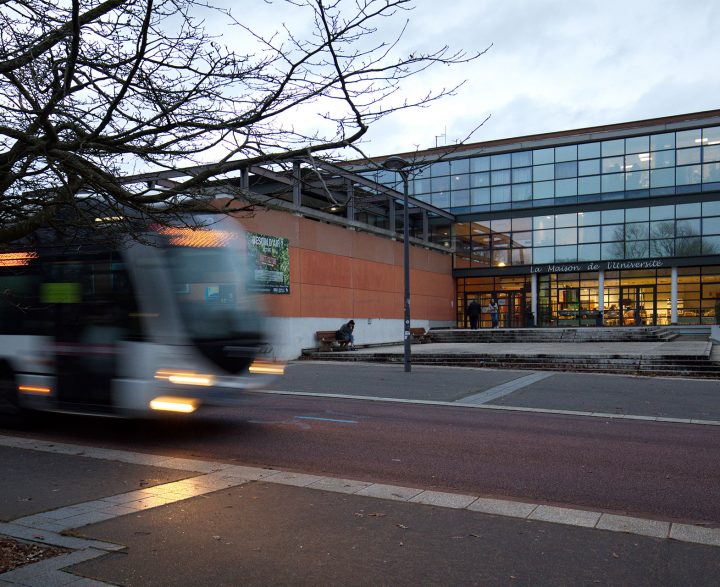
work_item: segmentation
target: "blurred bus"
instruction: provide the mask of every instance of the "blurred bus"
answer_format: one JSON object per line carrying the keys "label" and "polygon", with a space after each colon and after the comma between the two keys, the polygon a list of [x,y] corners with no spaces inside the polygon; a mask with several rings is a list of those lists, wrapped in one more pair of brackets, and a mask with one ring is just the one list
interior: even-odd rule
{"label": "blurred bus", "polygon": [[233,219],[210,216],[193,219],[192,227],[152,227],[134,237],[92,237],[70,243],[64,238],[35,236],[23,247],[5,247],[0,254],[0,413],[6,421],[29,409],[135,417],[158,412],[193,412],[201,406],[232,405],[239,401],[243,391],[263,387],[285,367],[274,359],[257,297],[246,291],[250,272],[244,232]]}

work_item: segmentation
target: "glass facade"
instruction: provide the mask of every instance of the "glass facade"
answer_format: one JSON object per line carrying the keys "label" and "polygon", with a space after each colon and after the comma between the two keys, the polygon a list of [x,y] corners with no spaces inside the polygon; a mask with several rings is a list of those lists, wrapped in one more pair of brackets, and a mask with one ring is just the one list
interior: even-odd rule
{"label": "glass facade", "polygon": [[[695,129],[686,119],[677,124],[647,120],[645,135],[638,126],[594,132],[578,131],[577,143],[565,132],[553,146],[547,135],[526,138],[515,144],[477,146],[509,152],[490,153],[419,165],[410,182],[411,196],[452,213],[459,219],[442,239],[453,247],[457,292],[457,325],[466,327],[464,310],[473,297],[485,306],[493,296],[500,302],[500,326],[618,326],[716,323],[715,308],[720,303],[720,111],[707,116],[695,115]],[[395,186],[397,178],[387,172],[368,172],[375,180]],[[481,326],[489,326],[489,316],[482,314]],[[586,140],[603,135],[604,140]]]}
{"label": "glass facade", "polygon": [[592,211],[585,211],[473,221],[455,224],[453,238],[455,249],[454,267],[458,269],[500,267],[506,266],[675,257],[692,257],[720,254],[720,195],[717,200]]}

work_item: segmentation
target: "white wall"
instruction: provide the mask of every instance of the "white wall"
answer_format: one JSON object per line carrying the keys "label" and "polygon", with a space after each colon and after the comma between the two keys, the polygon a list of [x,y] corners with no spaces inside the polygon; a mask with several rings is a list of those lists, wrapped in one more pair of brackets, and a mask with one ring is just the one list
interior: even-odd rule
{"label": "white wall", "polygon": [[[287,318],[267,317],[272,335],[272,341],[276,358],[283,360],[290,360],[298,358],[301,354],[302,349],[319,347],[315,337],[315,332],[323,330],[338,330],[343,324],[351,319],[355,321],[354,337],[356,345],[362,346],[368,344],[393,343],[402,344],[403,338],[403,319],[358,318],[354,317],[340,318]],[[456,323],[448,321],[411,320],[411,327],[423,327],[428,330],[433,327],[452,327]]]}

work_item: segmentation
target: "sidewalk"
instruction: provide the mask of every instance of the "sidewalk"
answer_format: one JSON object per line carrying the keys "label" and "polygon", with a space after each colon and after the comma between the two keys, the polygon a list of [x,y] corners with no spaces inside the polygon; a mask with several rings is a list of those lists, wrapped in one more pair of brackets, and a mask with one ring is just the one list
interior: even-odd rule
{"label": "sidewalk", "polygon": [[0,453],[8,482],[3,487],[0,534],[70,548],[73,552],[0,575],[0,585],[229,585],[412,585],[423,584],[538,585],[618,584],[627,585],[715,585],[720,572],[720,529],[716,529],[533,504],[490,499],[211,462],[163,457],[0,436]]}

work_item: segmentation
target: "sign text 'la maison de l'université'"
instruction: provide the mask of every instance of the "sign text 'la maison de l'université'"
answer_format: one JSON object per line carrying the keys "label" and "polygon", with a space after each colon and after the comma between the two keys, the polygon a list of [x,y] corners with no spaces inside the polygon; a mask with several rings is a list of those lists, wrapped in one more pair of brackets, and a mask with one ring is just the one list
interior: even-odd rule
{"label": "sign text 'la maison de l'universit\u00e9'", "polygon": [[532,266],[531,271],[536,274],[578,272],[590,272],[603,270],[607,271],[649,269],[661,268],[666,266],[664,259],[655,259],[651,260],[625,261],[613,261],[563,264],[556,264]]}

